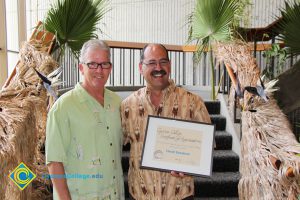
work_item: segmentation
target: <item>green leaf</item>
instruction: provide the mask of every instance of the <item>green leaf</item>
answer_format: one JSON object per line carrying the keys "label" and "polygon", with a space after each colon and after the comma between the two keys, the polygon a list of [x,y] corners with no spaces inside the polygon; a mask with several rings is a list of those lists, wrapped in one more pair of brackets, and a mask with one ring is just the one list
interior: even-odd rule
{"label": "green leaf", "polygon": [[289,5],[286,1],[286,7],[283,11],[281,9],[282,19],[279,23],[278,28],[278,32],[280,33],[279,38],[284,42],[286,46],[290,49],[289,54],[298,55],[300,54],[300,36],[299,38],[300,32],[300,3],[295,3],[293,6]]}
{"label": "green leaf", "polygon": [[195,40],[198,45],[200,45],[199,51],[202,52],[205,47],[209,47],[213,42],[220,41],[226,41],[232,39],[232,28],[234,16],[238,9],[238,0],[197,0],[194,12],[191,15],[189,19],[190,26],[189,37],[189,41]]}
{"label": "green leaf", "polygon": [[106,6],[107,2],[106,0],[56,0],[56,2],[50,6],[52,7],[48,11],[46,17],[44,21],[44,26],[46,30],[55,34],[56,35],[57,45],[61,50],[62,53],[67,45],[77,58],[79,56],[79,52],[83,44],[87,41],[93,38],[97,38],[97,25],[104,15],[108,10]]}
{"label": "green leaf", "polygon": [[[199,62],[200,56],[206,48],[211,51],[211,47],[214,42],[227,41],[231,39],[233,30],[234,17],[238,10],[238,0],[197,0],[196,3],[195,9],[189,17],[188,22],[190,27],[189,34],[189,42],[196,41],[197,49],[195,56]],[[211,54],[210,60],[211,68],[211,77],[212,95],[212,99],[215,100],[216,96],[215,97],[214,87],[215,83],[214,78],[214,71],[213,58]]]}

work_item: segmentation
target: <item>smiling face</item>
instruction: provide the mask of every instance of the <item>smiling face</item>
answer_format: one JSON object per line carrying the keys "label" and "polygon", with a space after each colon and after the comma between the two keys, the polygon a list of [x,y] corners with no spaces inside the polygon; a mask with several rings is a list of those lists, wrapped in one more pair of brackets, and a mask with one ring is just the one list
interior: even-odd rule
{"label": "smiling face", "polygon": [[88,91],[91,92],[96,92],[103,89],[107,81],[111,71],[111,67],[108,69],[102,69],[99,65],[97,69],[89,69],[87,65],[83,63],[93,63],[91,62],[99,63],[110,62],[109,52],[106,50],[98,48],[91,48],[89,49],[88,49],[85,55],[85,57],[84,62],[79,64],[79,68],[84,78],[82,86]]}
{"label": "smiling face", "polygon": [[170,65],[171,65],[166,51],[161,45],[157,44],[149,44],[144,51],[144,53],[143,60],[140,62],[139,67],[140,73],[142,74],[146,81],[149,88],[155,90],[162,90],[166,88],[169,84],[169,80],[170,72],[171,72]]}

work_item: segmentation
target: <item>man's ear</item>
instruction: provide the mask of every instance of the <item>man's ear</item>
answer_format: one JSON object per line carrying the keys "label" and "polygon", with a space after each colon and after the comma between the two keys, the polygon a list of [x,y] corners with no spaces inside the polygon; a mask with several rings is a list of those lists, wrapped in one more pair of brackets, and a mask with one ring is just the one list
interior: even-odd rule
{"label": "man's ear", "polygon": [[143,65],[141,61],[139,64],[139,71],[142,76],[143,74]]}
{"label": "man's ear", "polygon": [[84,68],[83,70],[84,67],[82,63],[79,63],[79,69],[82,75],[84,74]]}

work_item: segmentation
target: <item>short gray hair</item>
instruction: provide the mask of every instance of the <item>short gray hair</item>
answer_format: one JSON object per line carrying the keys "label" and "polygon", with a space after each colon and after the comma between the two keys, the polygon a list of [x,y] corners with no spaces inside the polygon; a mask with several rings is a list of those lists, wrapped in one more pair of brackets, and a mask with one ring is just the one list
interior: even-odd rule
{"label": "short gray hair", "polygon": [[103,41],[98,39],[92,39],[84,43],[81,49],[80,54],[80,55],[79,59],[80,63],[84,63],[87,51],[90,49],[96,49],[107,50],[109,54],[109,60],[111,56],[110,53],[110,49],[106,42]]}

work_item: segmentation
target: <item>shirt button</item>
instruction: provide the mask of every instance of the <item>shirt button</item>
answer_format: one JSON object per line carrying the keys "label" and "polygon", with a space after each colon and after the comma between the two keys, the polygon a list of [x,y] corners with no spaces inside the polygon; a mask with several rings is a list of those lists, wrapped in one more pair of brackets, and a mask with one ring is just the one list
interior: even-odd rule
{"label": "shirt button", "polygon": [[113,179],[115,179],[115,176],[113,176]]}
{"label": "shirt button", "polygon": [[109,129],[109,126],[107,126],[107,129]]}
{"label": "shirt button", "polygon": [[114,163],[114,160],[111,161]]}
{"label": "shirt button", "polygon": [[110,143],[110,146],[112,146],[112,143]]}

